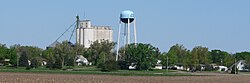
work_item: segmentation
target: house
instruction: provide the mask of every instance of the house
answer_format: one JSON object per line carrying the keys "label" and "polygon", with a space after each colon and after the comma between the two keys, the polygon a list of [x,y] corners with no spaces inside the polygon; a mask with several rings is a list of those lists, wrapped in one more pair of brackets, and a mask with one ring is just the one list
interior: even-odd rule
{"label": "house", "polygon": [[45,48],[47,49],[56,47],[57,44],[60,44],[60,42],[56,41],[54,42]]}
{"label": "house", "polygon": [[214,69],[219,69],[216,71],[228,71],[228,68],[225,66],[213,66]]}
{"label": "house", "polygon": [[42,61],[41,66],[46,66],[47,64],[47,62],[46,61]]}
{"label": "house", "polygon": [[91,65],[85,57],[81,55],[77,55],[76,58],[76,60],[75,60],[78,66],[83,65]]}
{"label": "house", "polygon": [[184,70],[184,68],[183,64],[177,64],[173,66],[177,68],[177,70]]}
{"label": "house", "polygon": [[133,63],[129,66],[129,70],[130,68],[131,70],[136,69],[136,67],[135,63]]}
{"label": "house", "polygon": [[[158,60],[154,68],[152,69],[163,69],[163,67],[161,63],[161,60]],[[132,63],[129,67],[130,70],[132,70],[136,69],[136,67],[135,63]]]}
{"label": "house", "polygon": [[239,61],[235,63],[231,66],[230,65],[229,69],[232,70],[232,67],[233,69],[236,64],[236,68],[240,71],[248,71],[250,69],[246,69],[246,61],[244,60],[239,60]]}
{"label": "house", "polygon": [[163,67],[161,63],[160,65],[161,61],[161,60],[158,60],[156,64],[154,69],[163,69]]}

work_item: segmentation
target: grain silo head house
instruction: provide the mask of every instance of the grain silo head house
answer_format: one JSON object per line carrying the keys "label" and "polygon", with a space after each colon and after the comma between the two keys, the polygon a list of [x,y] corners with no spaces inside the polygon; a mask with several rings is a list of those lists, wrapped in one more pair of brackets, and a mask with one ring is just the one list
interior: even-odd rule
{"label": "grain silo head house", "polygon": [[111,27],[109,26],[94,26],[92,25],[90,20],[80,20],[78,16],[77,15],[77,20],[76,35],[76,43],[77,43],[84,46],[85,48],[89,48],[91,44],[95,41],[98,41],[107,40],[111,42],[113,41],[113,31]]}

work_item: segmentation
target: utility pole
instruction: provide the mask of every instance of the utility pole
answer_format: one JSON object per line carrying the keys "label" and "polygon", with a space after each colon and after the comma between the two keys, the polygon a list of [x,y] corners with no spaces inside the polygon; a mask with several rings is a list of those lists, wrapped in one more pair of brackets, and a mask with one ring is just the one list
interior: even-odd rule
{"label": "utility pole", "polygon": [[223,62],[221,58],[221,67],[223,64]]}
{"label": "utility pole", "polygon": [[237,66],[236,61],[236,56],[235,59],[235,75],[237,73],[236,71],[237,67],[236,69]]}
{"label": "utility pole", "polygon": [[17,65],[16,63],[16,68],[18,68],[18,63],[19,65],[18,58],[19,53],[17,53],[16,56],[16,61]]}
{"label": "utility pole", "polygon": [[168,71],[168,55],[167,58],[167,68],[166,66],[167,69],[167,73]]}

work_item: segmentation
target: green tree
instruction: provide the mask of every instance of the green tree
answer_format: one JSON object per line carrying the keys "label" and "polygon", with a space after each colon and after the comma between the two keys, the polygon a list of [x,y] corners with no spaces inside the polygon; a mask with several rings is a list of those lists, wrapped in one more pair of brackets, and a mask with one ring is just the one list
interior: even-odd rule
{"label": "green tree", "polygon": [[167,58],[167,56],[169,60],[169,64],[177,64],[175,63],[183,64],[183,66],[185,62],[184,62],[188,55],[188,50],[182,45],[177,44],[173,46],[172,46],[168,52],[169,53],[163,53],[162,56],[163,54],[162,59],[162,64],[165,65],[166,65]]}
{"label": "green tree", "polygon": [[224,65],[228,67],[229,67],[234,63],[235,57],[234,59],[233,55],[229,54],[228,56],[227,54],[223,60],[223,65]]}
{"label": "green tree", "polygon": [[22,53],[19,60],[19,66],[24,67],[28,67],[29,65],[28,59],[29,60],[26,52],[22,52]]}
{"label": "green tree", "polygon": [[198,46],[192,49],[194,50],[191,51],[191,55],[192,59],[191,58],[191,62],[196,68],[198,65],[199,64],[209,64],[210,63],[209,54],[208,48],[200,46]]}
{"label": "green tree", "polygon": [[236,57],[237,60],[245,60],[248,65],[250,64],[250,52],[245,52],[247,51],[243,52],[239,52],[234,54],[233,57]]}
{"label": "green tree", "polygon": [[55,53],[55,57],[59,59],[54,59],[58,61],[54,61],[58,63],[60,62],[62,64],[60,64],[63,69],[64,65],[69,66],[73,66],[75,65],[71,63],[74,62],[74,59],[76,55],[76,53],[74,53],[74,50],[71,44],[70,45],[68,41],[64,41],[61,43],[56,45],[56,47],[54,49]]}
{"label": "green tree", "polygon": [[6,50],[8,48],[4,45],[0,44],[0,60],[4,60],[6,54]]}
{"label": "green tree", "polygon": [[[42,56],[41,56],[43,51],[44,50],[35,46],[25,46],[17,45],[13,45],[9,47],[11,48],[10,49],[14,51],[14,54],[15,58],[21,58],[22,53],[25,53],[25,57],[26,55],[30,61],[35,58],[42,58]],[[40,60],[37,62],[40,63]],[[14,59],[14,60],[18,61],[15,59]],[[16,65],[16,62],[15,63]]]}
{"label": "green tree", "polygon": [[104,52],[101,52],[100,56],[98,58],[97,63],[97,67],[100,68],[104,65],[105,62],[109,59],[108,55]]}
{"label": "green tree", "polygon": [[90,48],[88,48],[89,53],[87,54],[91,54],[91,59],[90,59],[94,64],[95,65],[100,64],[98,63],[99,59],[103,59],[99,56],[101,56],[101,54],[106,56],[104,57],[110,57],[107,59],[115,59],[114,55],[115,55],[113,51],[112,51],[114,48],[115,44],[114,42],[110,42],[107,40],[103,40],[101,41],[96,41],[92,43],[94,44],[91,44]]}
{"label": "green tree", "polygon": [[211,50],[210,54],[212,63],[214,63],[220,65],[230,66],[233,62],[234,61],[232,55],[231,56],[228,52],[219,50]]}
{"label": "green tree", "polygon": [[57,54],[54,56],[55,60],[53,64],[52,68],[60,69],[64,67],[64,62],[63,64],[62,57],[58,54]]}
{"label": "green tree", "polygon": [[132,64],[136,65],[136,69],[141,70],[146,70],[150,69],[156,65],[157,61],[157,56],[159,56],[159,50],[151,45],[149,44],[144,44],[140,43],[136,45],[132,44],[126,46],[125,49],[125,58],[126,56],[125,60],[128,65],[132,65]]}
{"label": "green tree", "polygon": [[233,55],[237,57],[235,58],[238,60],[245,60],[249,62],[250,60],[250,52],[239,52]]}
{"label": "green tree", "polygon": [[14,49],[10,48],[10,49],[5,46],[7,45],[3,44],[0,44],[0,62],[5,63],[4,60],[6,59],[10,59],[10,62],[9,63],[13,65],[15,65],[16,61],[16,53]]}
{"label": "green tree", "polygon": [[87,49],[86,48],[85,49],[83,45],[77,43],[73,48],[74,53],[76,53],[78,55],[84,55],[84,53],[85,53]]}
{"label": "green tree", "polygon": [[77,45],[75,46],[74,46],[70,43],[67,41],[63,41],[62,43],[58,43],[55,47],[51,48],[49,48],[43,51],[42,57],[46,59],[47,61],[47,67],[50,68],[59,68],[59,69],[64,67],[65,66],[74,66],[75,64],[75,57],[78,51],[80,54],[80,51]]}
{"label": "green tree", "polygon": [[33,58],[31,61],[31,63],[30,67],[33,68],[37,68],[39,65],[37,58]]}
{"label": "green tree", "polygon": [[44,50],[42,54],[42,57],[45,58],[45,59],[47,63],[46,67],[52,69],[55,62],[55,56],[54,58],[55,54],[54,48],[49,48],[45,50]]}
{"label": "green tree", "polygon": [[29,59],[30,58],[31,59],[36,57],[40,57],[40,56],[42,53],[43,49],[33,46],[18,46],[20,47],[15,47],[17,52],[19,53],[26,52],[26,53]]}
{"label": "green tree", "polygon": [[159,58],[163,61],[160,63],[164,66],[167,66],[176,64],[177,60],[178,57],[174,54],[170,52],[168,53],[164,52],[161,54],[161,58]]}
{"label": "green tree", "polygon": [[100,65],[101,71],[115,71],[119,69],[119,67],[117,61],[113,60],[108,60],[103,63],[100,63],[103,65]]}

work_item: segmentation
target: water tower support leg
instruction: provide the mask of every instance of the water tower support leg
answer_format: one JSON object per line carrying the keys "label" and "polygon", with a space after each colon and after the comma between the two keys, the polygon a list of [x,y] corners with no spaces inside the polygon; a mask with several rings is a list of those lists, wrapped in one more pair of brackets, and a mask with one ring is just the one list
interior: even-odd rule
{"label": "water tower support leg", "polygon": [[120,38],[121,30],[120,32],[121,28],[121,22],[120,20],[119,25],[118,31],[119,29],[118,34],[117,49],[116,56],[116,61],[118,61],[119,50],[120,46]]}
{"label": "water tower support leg", "polygon": [[134,19],[134,42],[136,46],[137,44],[137,34],[136,23],[136,19]]}
{"label": "water tower support leg", "polygon": [[128,38],[127,36],[128,40],[127,38],[127,44],[130,44],[130,19],[128,17]]}

